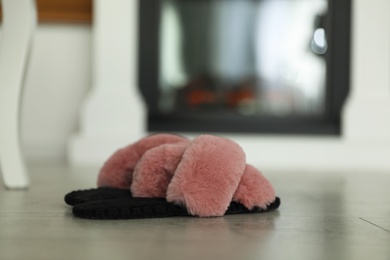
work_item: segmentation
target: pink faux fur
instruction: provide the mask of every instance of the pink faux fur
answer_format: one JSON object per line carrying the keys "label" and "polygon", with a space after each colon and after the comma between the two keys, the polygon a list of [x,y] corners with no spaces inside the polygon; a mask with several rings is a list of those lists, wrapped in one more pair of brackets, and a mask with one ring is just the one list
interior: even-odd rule
{"label": "pink faux fur", "polygon": [[184,205],[190,214],[203,217],[220,216],[224,215],[231,201],[237,201],[249,209],[256,207],[266,208],[269,204],[275,200],[275,191],[270,182],[253,166],[245,163],[245,155],[241,147],[231,140],[215,136],[207,135],[200,136],[191,141],[179,136],[167,134],[158,134],[141,139],[140,141],[119,150],[110,157],[101,170],[98,179],[98,185],[127,189],[130,187],[133,197],[166,197],[168,201]]}
{"label": "pink faux fur", "polygon": [[232,199],[242,204],[249,209],[253,209],[256,205],[262,208],[266,208],[266,206],[275,200],[275,192],[273,187],[269,181],[261,174],[261,172],[251,165],[248,164],[245,169],[243,176],[242,176],[238,187]]}
{"label": "pink faux fur", "polygon": [[148,150],[142,157],[136,166],[133,175],[133,182],[131,186],[131,191],[134,197],[165,197],[168,185],[182,157],[185,150],[190,143],[189,140],[172,144],[164,144]]}
{"label": "pink faux fur", "polygon": [[112,187],[116,188],[129,189],[132,181],[133,170],[143,154],[148,150],[161,144],[181,142],[186,141],[187,139],[178,135],[166,134],[157,134],[146,137],[135,143],[118,150],[108,159],[100,170],[97,183],[99,187]]}
{"label": "pink faux fur", "polygon": [[219,137],[208,135],[203,135],[196,138],[185,151],[168,188],[166,197],[168,201],[185,205],[190,214],[203,217],[218,216],[222,216],[227,209],[238,186],[246,165],[245,160],[245,155],[241,147],[231,140]]}

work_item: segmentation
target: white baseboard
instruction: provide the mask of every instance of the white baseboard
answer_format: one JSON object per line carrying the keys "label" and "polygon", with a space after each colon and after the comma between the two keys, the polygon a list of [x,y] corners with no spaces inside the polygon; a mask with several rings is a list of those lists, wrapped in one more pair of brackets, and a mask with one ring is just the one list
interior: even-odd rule
{"label": "white baseboard", "polygon": [[[315,137],[309,138],[299,137],[295,138],[291,137],[260,136],[224,135],[220,135],[232,139],[241,145],[245,152],[247,157],[247,162],[256,166],[262,169],[288,171],[308,171],[319,172],[324,171],[339,172],[352,171],[361,172],[390,172],[390,159],[389,161],[390,148],[390,144],[354,144],[337,137],[329,137],[319,138]],[[97,139],[79,138],[76,136],[69,147],[69,160],[72,165],[81,166],[101,166],[109,156],[119,148],[136,141],[129,138],[123,138]],[[197,134],[182,134],[189,138],[194,138]]]}
{"label": "white baseboard", "polygon": [[74,136],[70,142],[68,148],[68,163],[73,166],[101,166],[109,156],[121,147],[125,146],[127,144],[136,141],[129,138],[122,138],[118,137],[112,138],[105,138],[107,139],[99,138],[95,139],[81,136]]}
{"label": "white baseboard", "polygon": [[[389,158],[390,150],[390,144],[356,143],[349,142],[342,138],[334,137],[301,137],[253,135],[220,135],[231,139],[240,144],[246,153],[248,163],[252,164],[261,169],[288,171],[311,171],[315,172],[328,171],[335,172],[368,171],[386,172],[390,173],[390,162]],[[190,138],[194,138],[196,134],[182,134]]]}

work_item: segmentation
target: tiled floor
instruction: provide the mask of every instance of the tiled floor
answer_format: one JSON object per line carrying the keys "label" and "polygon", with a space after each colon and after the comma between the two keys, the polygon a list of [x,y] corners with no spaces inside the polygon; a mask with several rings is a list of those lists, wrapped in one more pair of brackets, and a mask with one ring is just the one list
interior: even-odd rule
{"label": "tiled floor", "polygon": [[74,218],[71,213],[71,209],[63,201],[64,194],[74,189],[95,187],[96,169],[71,169],[63,167],[36,166],[31,168],[32,187],[26,191],[7,191],[0,186],[0,259],[157,259],[287,259],[325,259],[390,259],[390,173],[352,173],[348,174],[322,173],[266,172],[265,174],[273,183],[282,201],[280,209],[272,213],[230,216],[218,218],[173,218],[118,221],[99,221]]}

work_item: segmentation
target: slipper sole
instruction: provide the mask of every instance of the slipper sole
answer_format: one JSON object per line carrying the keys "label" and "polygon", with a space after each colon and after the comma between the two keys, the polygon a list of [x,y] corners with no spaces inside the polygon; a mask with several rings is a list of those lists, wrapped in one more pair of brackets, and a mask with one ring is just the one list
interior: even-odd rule
{"label": "slipper sole", "polygon": [[[185,207],[168,202],[165,198],[140,198],[132,197],[130,198],[123,198],[107,200],[86,202],[87,203],[76,204],[73,209],[73,213],[76,217],[88,219],[113,220],[124,219],[159,218],[181,216],[191,216]],[[232,214],[255,213],[261,213],[276,210],[280,205],[280,199],[276,197],[275,201],[271,203],[264,209],[259,207],[255,207],[251,210],[248,209],[243,205],[237,202],[231,202],[225,214],[226,215]]]}

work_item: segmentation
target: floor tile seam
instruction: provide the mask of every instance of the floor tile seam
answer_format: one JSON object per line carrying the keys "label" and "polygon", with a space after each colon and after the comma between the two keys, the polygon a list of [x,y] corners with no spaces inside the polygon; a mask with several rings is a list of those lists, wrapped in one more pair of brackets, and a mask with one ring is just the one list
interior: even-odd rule
{"label": "floor tile seam", "polygon": [[360,217],[359,218],[359,219],[367,223],[380,229],[390,234],[390,230],[387,229],[383,227],[368,220],[364,218]]}

